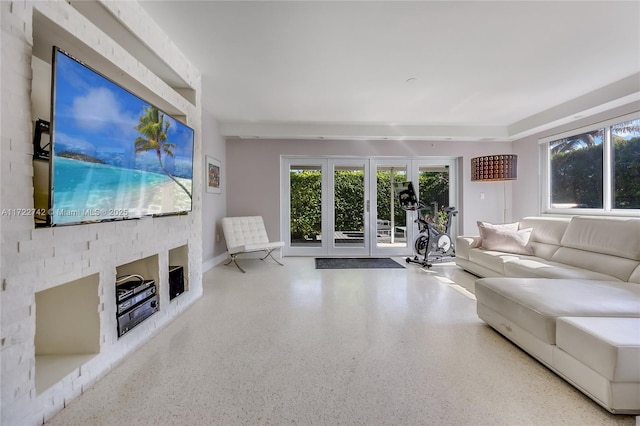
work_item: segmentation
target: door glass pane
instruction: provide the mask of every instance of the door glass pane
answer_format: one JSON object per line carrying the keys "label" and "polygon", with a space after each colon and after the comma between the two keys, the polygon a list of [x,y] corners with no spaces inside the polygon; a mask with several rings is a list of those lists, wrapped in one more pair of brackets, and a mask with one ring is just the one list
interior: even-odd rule
{"label": "door glass pane", "polygon": [[290,235],[292,247],[321,247],[322,223],[322,166],[318,165],[290,165]]}
{"label": "door glass pane", "polygon": [[622,123],[612,126],[611,131],[611,140],[613,148],[613,208],[618,209],[640,209],[640,119],[636,119],[628,122]]}
{"label": "door glass pane", "polygon": [[551,208],[603,208],[603,128],[550,142],[549,147],[551,191]]}
{"label": "door glass pane", "polygon": [[376,220],[376,247],[407,247],[407,225],[406,221],[407,215],[405,211],[401,209],[394,190],[395,183],[407,181],[407,167],[402,165],[392,166],[378,165],[376,172],[377,203]]}
{"label": "door glass pane", "polygon": [[334,243],[336,247],[364,247],[364,165],[360,166],[336,166],[334,173],[334,215],[335,219],[334,228]]}
{"label": "door glass pane", "polygon": [[430,166],[424,165],[419,167],[419,201],[425,205],[425,209],[423,212],[426,219],[427,215],[432,221],[436,222],[439,232],[445,232],[445,228],[447,219],[447,214],[442,210],[447,207],[451,207],[449,204],[449,170],[448,166],[441,165],[441,166],[436,165]]}

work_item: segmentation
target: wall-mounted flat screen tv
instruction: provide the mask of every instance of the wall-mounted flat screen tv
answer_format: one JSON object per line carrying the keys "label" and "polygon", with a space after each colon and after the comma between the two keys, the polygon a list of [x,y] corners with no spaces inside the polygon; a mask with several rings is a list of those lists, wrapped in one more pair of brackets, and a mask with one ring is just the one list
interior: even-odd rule
{"label": "wall-mounted flat screen tv", "polygon": [[186,213],[192,210],[192,191],[194,130],[111,81],[58,48],[54,46],[52,68],[52,108],[50,128],[50,194],[47,225],[53,226]]}

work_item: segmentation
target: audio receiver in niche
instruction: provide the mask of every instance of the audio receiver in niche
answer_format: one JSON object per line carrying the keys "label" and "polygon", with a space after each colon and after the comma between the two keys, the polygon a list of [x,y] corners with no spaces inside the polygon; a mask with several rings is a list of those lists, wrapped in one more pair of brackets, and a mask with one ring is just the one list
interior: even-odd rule
{"label": "audio receiver in niche", "polygon": [[119,338],[159,310],[159,303],[154,280],[146,280],[140,275],[133,274],[116,278],[116,301],[117,305],[116,314]]}

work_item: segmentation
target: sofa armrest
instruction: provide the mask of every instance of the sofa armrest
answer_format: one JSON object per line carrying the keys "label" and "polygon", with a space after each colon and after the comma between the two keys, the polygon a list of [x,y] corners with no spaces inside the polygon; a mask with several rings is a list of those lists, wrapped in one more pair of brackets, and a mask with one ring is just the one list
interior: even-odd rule
{"label": "sofa armrest", "polygon": [[469,260],[469,249],[474,248],[480,247],[481,241],[480,236],[458,236],[456,239],[456,246],[455,244],[456,252],[456,256],[465,259]]}

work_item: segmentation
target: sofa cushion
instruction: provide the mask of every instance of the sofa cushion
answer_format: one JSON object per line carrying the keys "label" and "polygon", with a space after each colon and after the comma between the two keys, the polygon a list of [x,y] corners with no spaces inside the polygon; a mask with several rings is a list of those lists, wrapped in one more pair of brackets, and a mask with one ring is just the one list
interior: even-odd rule
{"label": "sofa cushion", "polygon": [[633,283],[640,284],[640,262],[639,264],[632,273],[628,280],[628,281]]}
{"label": "sofa cushion", "polygon": [[613,318],[580,317],[576,318],[557,318],[556,345],[563,351],[608,379],[617,382],[640,382],[640,318]]}
{"label": "sofa cushion", "polygon": [[618,281],[617,277],[576,267],[535,257],[519,257],[521,258],[511,260],[504,264],[504,275],[508,277],[553,278],[562,278],[585,279],[607,281]]}
{"label": "sofa cushion", "polygon": [[554,254],[551,259],[552,261],[591,271],[596,272],[615,277],[623,281],[628,281],[632,273],[638,265],[638,261],[622,257],[565,247],[560,247]]}
{"label": "sofa cushion", "polygon": [[501,278],[482,278],[475,282],[475,291],[478,304],[486,306],[548,344],[556,344],[556,318],[561,317],[640,317],[640,285],[621,282],[610,282],[590,280],[529,278]]}
{"label": "sofa cushion", "polygon": [[531,239],[529,244],[533,252],[534,256],[544,259],[551,259],[555,253],[561,246],[556,245],[539,242],[533,241]]}
{"label": "sofa cushion", "polygon": [[504,275],[504,264],[507,262],[513,261],[518,259],[518,255],[495,251],[479,249],[473,249],[469,251],[469,261],[479,264],[486,268]]}
{"label": "sofa cushion", "polygon": [[582,250],[640,261],[640,219],[622,218],[573,217],[561,241],[562,246]]}
{"label": "sofa cushion", "polygon": [[560,246],[562,239],[570,220],[566,218],[550,217],[524,217],[519,223],[519,228],[534,228],[531,237],[531,242],[542,243],[554,246]]}
{"label": "sofa cushion", "polygon": [[456,259],[461,258],[469,260],[469,255],[470,249],[475,248],[480,246],[480,236],[456,236],[456,242],[455,246],[456,250]]}

